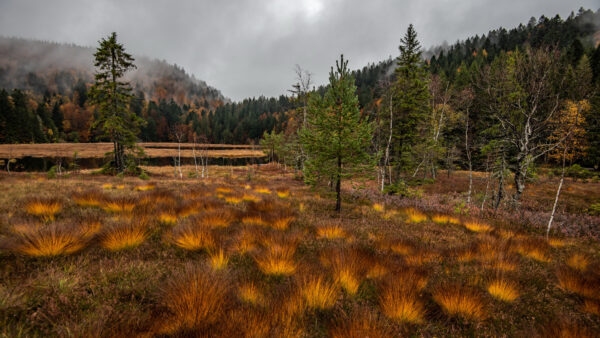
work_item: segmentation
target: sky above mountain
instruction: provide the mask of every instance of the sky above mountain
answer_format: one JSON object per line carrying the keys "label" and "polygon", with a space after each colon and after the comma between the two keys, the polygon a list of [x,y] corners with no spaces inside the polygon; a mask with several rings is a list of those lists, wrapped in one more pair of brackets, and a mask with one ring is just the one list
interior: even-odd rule
{"label": "sky above mountain", "polygon": [[113,31],[117,32],[120,40],[130,53],[162,59],[177,64],[234,100],[263,95],[270,96],[285,94],[295,80],[294,66],[298,64],[311,72],[317,85],[326,82],[329,69],[342,52],[350,61],[349,66],[354,69],[397,55],[399,41],[410,23],[414,24],[422,45],[426,48],[446,42],[450,43],[503,26],[509,28],[525,23],[532,17],[560,15],[564,18],[581,7],[597,10],[599,6],[598,0],[448,0],[444,1],[418,0],[238,0],[217,1],[199,0],[108,0],[104,1],[94,0],[0,0],[0,35],[69,43],[95,47],[98,40]]}

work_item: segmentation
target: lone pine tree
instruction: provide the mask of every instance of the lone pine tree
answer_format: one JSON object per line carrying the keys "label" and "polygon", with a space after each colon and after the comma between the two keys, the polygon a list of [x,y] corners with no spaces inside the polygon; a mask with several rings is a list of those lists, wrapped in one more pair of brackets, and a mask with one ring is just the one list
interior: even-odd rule
{"label": "lone pine tree", "polygon": [[101,130],[102,136],[110,139],[114,146],[113,157],[110,167],[117,172],[121,173],[131,164],[127,162],[127,156],[131,155],[137,148],[136,143],[140,128],[144,121],[129,109],[129,104],[133,96],[130,84],[121,80],[126,72],[137,67],[133,63],[134,59],[130,54],[126,53],[123,45],[117,42],[117,34],[113,32],[109,37],[101,40],[100,45],[94,55],[96,71],[94,84],[90,90],[90,101],[96,105],[98,116],[92,126]]}
{"label": "lone pine tree", "polygon": [[354,79],[347,67],[348,61],[344,59],[342,54],[340,61],[336,61],[336,70],[332,66],[329,77],[329,85],[323,97],[314,92],[309,99],[307,113],[307,126],[301,130],[300,136],[302,144],[308,155],[305,165],[305,178],[307,182],[313,184],[324,178],[332,181],[335,186],[337,196],[336,201],[336,212],[341,210],[341,180],[350,177],[356,173],[364,171],[371,172],[367,168],[374,165],[373,158],[368,152],[373,134],[373,125],[361,117]]}

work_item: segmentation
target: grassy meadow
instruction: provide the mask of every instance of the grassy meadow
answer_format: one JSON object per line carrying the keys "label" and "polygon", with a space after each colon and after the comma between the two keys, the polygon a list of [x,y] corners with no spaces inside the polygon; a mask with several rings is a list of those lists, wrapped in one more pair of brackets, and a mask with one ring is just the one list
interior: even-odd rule
{"label": "grassy meadow", "polygon": [[[103,336],[326,337],[470,336],[591,337],[600,335],[600,255],[598,239],[579,232],[555,232],[548,240],[530,220],[552,201],[552,180],[540,182],[524,199],[524,214],[467,212],[456,207],[457,189],[465,188],[465,176],[459,173],[423,187],[423,196],[412,199],[382,197],[369,182],[359,191],[346,184],[341,215],[333,211],[335,201],[328,190],[311,190],[291,173],[273,165],[246,167],[209,167],[210,178],[174,180],[172,167],[147,167],[151,180],[98,176],[86,171],[65,178],[47,179],[43,173],[0,173],[0,336]],[[598,183],[568,182],[564,209],[579,212],[580,195],[600,194]],[[476,191],[485,190],[485,180],[476,180]]]}

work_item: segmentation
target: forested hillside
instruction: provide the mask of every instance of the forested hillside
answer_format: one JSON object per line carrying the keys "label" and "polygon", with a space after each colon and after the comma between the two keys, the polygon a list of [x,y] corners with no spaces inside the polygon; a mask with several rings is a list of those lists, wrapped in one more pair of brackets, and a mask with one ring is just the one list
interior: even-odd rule
{"label": "forested hillside", "polygon": [[[1,143],[73,141],[86,142],[99,140],[90,127],[94,117],[94,107],[87,102],[87,96],[93,73],[92,48],[10,38],[0,38],[0,91],[1,126],[0,139]],[[180,68],[161,61],[138,57],[135,62],[138,68],[126,77],[132,84],[136,98],[130,108],[147,122],[140,136],[142,141],[172,141],[174,129],[182,129],[185,140],[192,141],[193,137],[215,143],[255,143],[266,131],[291,135],[298,127],[297,122],[300,117],[296,109],[302,105],[296,95],[267,98],[263,97],[248,99],[237,103],[229,102],[215,89],[187,74]],[[459,87],[473,81],[477,70],[492,63],[504,53],[527,48],[554,48],[561,54],[560,59],[575,68],[584,56],[590,69],[593,83],[597,83],[600,72],[600,53],[597,47],[600,40],[600,33],[597,29],[600,16],[599,12],[582,10],[564,20],[557,16],[550,19],[543,16],[511,29],[500,28],[447,46],[434,47],[423,53],[432,82]],[[364,115],[375,120],[385,106],[381,103],[390,84],[394,82],[396,60],[388,59],[351,72],[356,82],[359,104]],[[588,132],[585,136],[592,142],[597,142],[597,117],[589,115],[586,124]],[[445,130],[448,144],[457,144],[461,130]],[[474,119],[485,116],[483,107],[474,106],[471,113]],[[588,148],[586,160],[595,155],[594,149]],[[448,158],[460,156],[459,151],[445,149],[457,154],[447,154]],[[596,107],[598,101],[589,97],[589,102]],[[593,166],[598,161],[591,159],[585,163]],[[326,87],[319,87],[316,92],[324,93]]]}

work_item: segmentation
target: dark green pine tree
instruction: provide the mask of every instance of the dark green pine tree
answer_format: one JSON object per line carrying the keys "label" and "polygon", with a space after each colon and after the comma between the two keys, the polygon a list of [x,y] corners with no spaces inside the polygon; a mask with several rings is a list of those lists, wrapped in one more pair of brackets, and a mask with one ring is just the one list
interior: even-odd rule
{"label": "dark green pine tree", "polygon": [[307,115],[308,126],[300,131],[300,137],[308,158],[305,164],[305,178],[308,183],[315,184],[324,178],[332,180],[337,194],[336,205],[336,211],[341,211],[341,181],[359,172],[369,172],[374,165],[374,158],[368,153],[374,129],[372,124],[361,118],[355,82],[347,67],[348,61],[344,59],[342,54],[340,61],[336,63],[336,70],[331,68],[329,79],[329,87],[322,98],[318,93],[313,93],[309,99]]}
{"label": "dark green pine tree", "polygon": [[96,105],[98,116],[91,128],[99,128],[103,136],[109,139],[114,144],[113,159],[109,166],[115,171],[121,173],[129,166],[135,165],[135,161],[129,161],[135,153],[141,150],[136,145],[140,128],[144,121],[129,109],[129,104],[133,96],[129,83],[120,80],[127,71],[136,68],[133,63],[134,59],[131,55],[125,52],[123,45],[117,42],[117,35],[113,32],[109,37],[99,41],[100,45],[94,55],[96,71],[94,84],[91,88],[89,97],[92,103]]}
{"label": "dark green pine tree", "polygon": [[420,141],[427,116],[430,109],[430,95],[428,87],[428,74],[421,56],[421,47],[412,23],[402,39],[399,47],[400,55],[397,59],[397,67],[395,71],[395,82],[391,89],[393,93],[393,123],[392,164],[395,170],[396,182],[401,172],[411,168],[415,165],[415,147]]}

